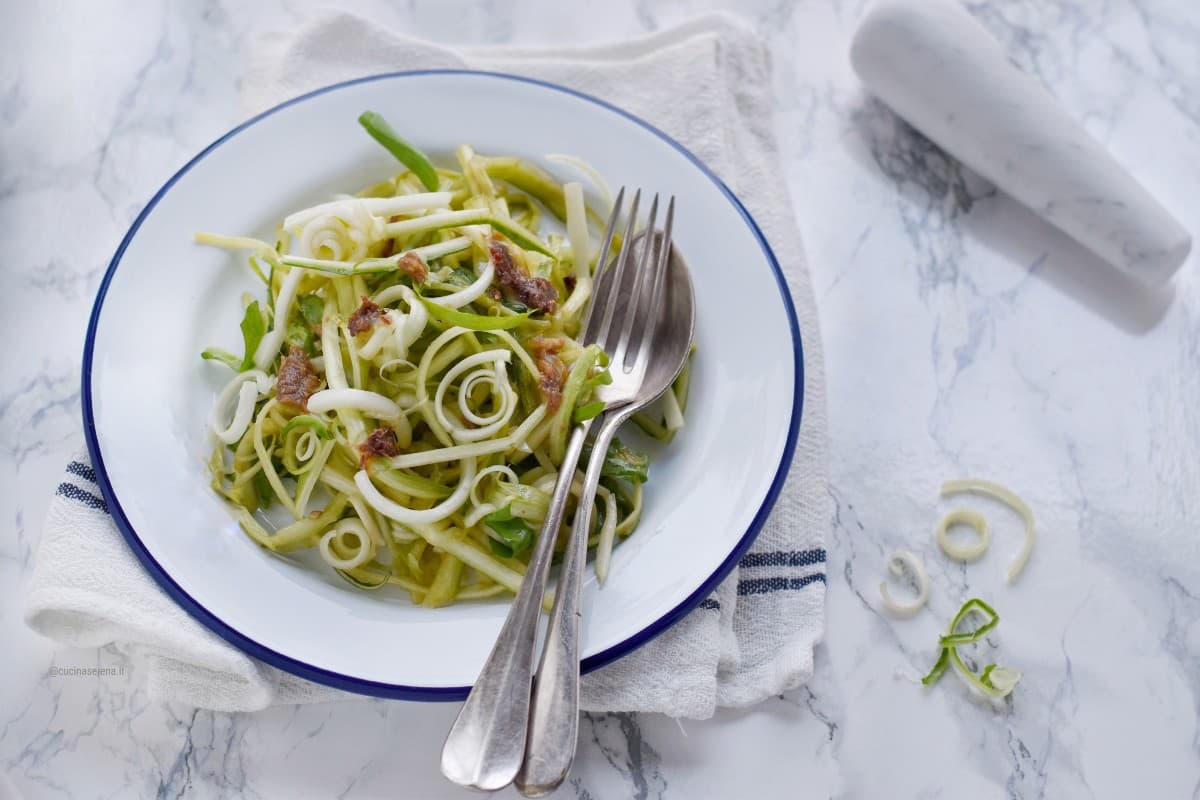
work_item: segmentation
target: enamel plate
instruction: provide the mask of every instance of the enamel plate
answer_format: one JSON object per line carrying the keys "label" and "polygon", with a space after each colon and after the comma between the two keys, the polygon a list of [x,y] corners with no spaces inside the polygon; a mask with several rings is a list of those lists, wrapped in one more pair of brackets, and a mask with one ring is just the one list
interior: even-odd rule
{"label": "enamel plate", "polygon": [[[237,647],[277,667],[321,683],[366,694],[415,699],[462,699],[483,663],[507,613],[508,600],[468,602],[433,610],[413,606],[404,593],[364,592],[347,585],[329,570],[268,554],[242,533],[225,503],[210,490],[206,464],[213,445],[206,423],[217,390],[229,374],[198,354],[212,344],[240,352],[240,293],[261,290],[241,256],[192,243],[195,230],[272,238],[275,223],[291,211],[367,186],[401,169],[355,122],[362,110],[377,110],[438,162],[453,163],[453,147],[466,142],[485,155],[516,155],[541,163],[568,181],[579,176],[540,158],[549,152],[574,154],[593,164],[614,188],[625,185],[678,196],[675,243],[693,271],[698,342],[685,427],[670,445],[653,452],[643,522],[614,552],[611,577],[602,590],[591,577],[585,588],[584,671],[626,654],[661,632],[705,599],[748,548],[782,485],[800,423],[803,380],[800,337],[779,266],[757,226],[735,197],[697,159],[666,135],[615,107],[554,85],[498,74],[441,71],[384,75],[333,86],[285,103],[238,127],[203,151],[165,184],[135,221],[108,268],[93,310],[85,348],[82,388],[87,441],[105,500],[128,544],[160,586],[199,621]],[[471,121],[505,118],[513,108],[521,108],[521,125],[481,125]]]}

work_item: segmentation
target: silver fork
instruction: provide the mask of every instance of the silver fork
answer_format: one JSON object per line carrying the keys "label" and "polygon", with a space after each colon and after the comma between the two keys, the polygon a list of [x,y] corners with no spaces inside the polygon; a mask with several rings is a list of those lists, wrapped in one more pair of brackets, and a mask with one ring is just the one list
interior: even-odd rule
{"label": "silver fork", "polygon": [[[532,682],[532,666],[539,616],[553,551],[584,442],[594,420],[587,420],[573,428],[545,519],[520,588],[491,653],[447,737],[442,754],[442,770],[446,777],[460,785],[492,792],[513,782],[525,757]],[[609,275],[603,274],[626,193],[623,188],[617,195],[599,252],[594,298],[583,323],[583,344],[598,344],[613,356],[609,369],[615,379],[599,399],[611,406],[632,401],[637,388],[622,369],[612,369],[617,351],[626,356],[636,318],[648,313],[662,288],[659,276],[667,259],[659,258],[647,269],[653,247],[643,244],[628,291],[623,291],[632,254],[641,191],[634,193],[620,253]],[[579,595],[579,586],[572,588],[565,561],[563,582],[557,594],[553,619],[562,619],[563,595]],[[659,199],[655,196],[647,229],[652,232]],[[654,327],[642,325],[639,342],[650,339]],[[575,695],[577,707],[579,663],[575,644]],[[569,609],[577,627],[578,600],[571,600]],[[571,755],[578,724],[576,711],[571,736]],[[583,553],[586,558],[586,535],[582,536]],[[608,446],[598,451],[601,463]],[[644,243],[653,242],[654,236],[644,236]]]}
{"label": "silver fork", "polygon": [[563,559],[556,595],[535,681],[524,762],[515,780],[522,794],[536,798],[556,789],[569,772],[577,746],[579,707],[582,592],[594,500],[605,458],[617,430],[631,415],[657,397],[661,389],[646,386],[645,378],[651,359],[665,275],[670,262],[675,197],[669,199],[662,235],[654,234],[659,197],[654,196],[647,225],[642,237],[637,269],[629,279],[632,291],[623,320],[614,321],[614,300],[622,300],[623,271],[635,246],[631,216],[620,258],[609,277],[614,290],[608,293],[609,303],[588,319],[588,330],[609,354],[612,382],[597,391],[598,399],[605,403],[605,412],[596,436],[578,500],[570,537]]}

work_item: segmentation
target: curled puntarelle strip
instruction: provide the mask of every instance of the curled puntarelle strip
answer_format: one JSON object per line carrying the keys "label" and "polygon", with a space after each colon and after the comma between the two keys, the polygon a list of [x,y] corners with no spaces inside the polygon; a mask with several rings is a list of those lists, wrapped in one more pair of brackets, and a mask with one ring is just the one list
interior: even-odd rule
{"label": "curled puntarelle strip", "polygon": [[895,616],[906,618],[914,616],[927,603],[929,595],[929,579],[923,564],[913,553],[906,551],[894,551],[888,556],[887,563],[889,573],[898,578],[907,573],[913,580],[917,588],[917,595],[912,601],[905,603],[896,602],[891,595],[886,581],[881,582],[880,589],[884,607]]}
{"label": "curled puntarelle strip", "polygon": [[[940,489],[943,497],[961,493],[974,493],[992,497],[1004,503],[1014,510],[1023,519],[1025,530],[1024,542],[1008,571],[1007,580],[1010,584],[1017,578],[1027,562],[1035,540],[1034,521],[1031,509],[1020,497],[1002,485],[982,479],[965,479],[945,482]],[[973,525],[980,533],[982,548],[976,558],[980,557],[987,546],[986,522],[982,526],[976,522],[984,522],[977,514],[978,521],[965,516],[960,512],[951,512],[939,526],[939,546],[953,558],[957,558],[942,542],[947,527],[955,521],[965,521]],[[956,520],[946,521],[955,513],[961,514]]]}

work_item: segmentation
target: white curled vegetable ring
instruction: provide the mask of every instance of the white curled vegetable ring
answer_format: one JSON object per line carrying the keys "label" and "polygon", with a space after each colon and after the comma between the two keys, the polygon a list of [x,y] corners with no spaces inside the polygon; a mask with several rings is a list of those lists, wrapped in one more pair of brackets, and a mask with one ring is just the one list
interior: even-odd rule
{"label": "white curled vegetable ring", "polygon": [[929,595],[929,578],[921,561],[910,551],[893,551],[886,561],[889,572],[896,577],[900,577],[907,572],[916,584],[918,594],[911,602],[905,603],[896,602],[891,595],[886,581],[881,582],[880,589],[884,607],[897,617],[906,618],[914,616],[927,603]]}
{"label": "white curled vegetable ring", "polygon": [[[268,392],[273,382],[262,370],[251,369],[234,376],[223,388],[216,398],[210,420],[210,427],[215,436],[225,444],[232,444],[240,440],[245,433],[253,417],[255,405],[259,396]],[[230,408],[233,404],[236,396],[236,405],[231,412]]]}

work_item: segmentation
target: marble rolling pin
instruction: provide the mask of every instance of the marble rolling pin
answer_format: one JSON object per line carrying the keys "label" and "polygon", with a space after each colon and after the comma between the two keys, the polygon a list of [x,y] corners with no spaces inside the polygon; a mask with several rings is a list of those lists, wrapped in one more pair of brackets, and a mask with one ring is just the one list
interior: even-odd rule
{"label": "marble rolling pin", "polygon": [[851,51],[852,66],[866,86],[900,116],[961,161],[1112,265],[1151,287],[1165,283],[1184,261],[1191,247],[1190,235],[1036,80],[1010,63],[998,42],[958,4],[948,0],[881,0],[866,16],[855,35]]}

